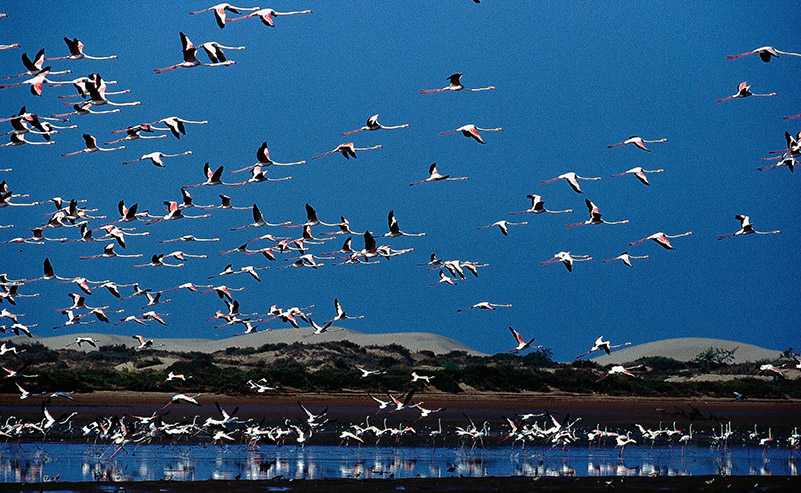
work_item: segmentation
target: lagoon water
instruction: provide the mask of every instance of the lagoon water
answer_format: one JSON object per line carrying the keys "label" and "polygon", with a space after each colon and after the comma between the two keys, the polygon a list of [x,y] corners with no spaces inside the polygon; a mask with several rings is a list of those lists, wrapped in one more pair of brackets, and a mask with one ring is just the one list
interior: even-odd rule
{"label": "lagoon water", "polygon": [[108,445],[50,443],[7,444],[0,445],[0,481],[5,482],[82,481],[138,481],[166,479],[180,481],[215,479],[271,479],[280,477],[302,479],[451,477],[460,476],[563,476],[736,475],[797,475],[800,454],[786,449],[766,449],[764,456],[761,448],[737,446],[728,448],[689,446],[685,449],[664,447],[628,446],[621,456],[616,449],[609,447],[589,449],[585,446],[573,446],[564,451],[545,447],[468,449],[413,447],[358,447],[311,445],[301,448],[290,446],[263,446],[256,451],[245,445],[206,446],[198,445],[130,445],[119,451]]}

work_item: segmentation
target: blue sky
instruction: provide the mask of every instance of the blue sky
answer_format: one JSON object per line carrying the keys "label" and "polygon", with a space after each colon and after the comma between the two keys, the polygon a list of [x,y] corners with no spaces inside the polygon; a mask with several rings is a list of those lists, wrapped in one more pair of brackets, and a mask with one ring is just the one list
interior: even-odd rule
{"label": "blue sky", "polygon": [[[515,2],[461,0],[442,2],[274,2],[277,11],[311,9],[313,14],[277,18],[272,29],[251,18],[218,28],[212,14],[187,15],[212,3],[174,2],[147,8],[124,2],[99,2],[89,15],[79,2],[3,2],[0,44],[20,43],[22,48],[0,52],[4,76],[21,72],[20,54],[45,48],[47,57],[66,55],[63,36],[79,37],[90,55],[119,55],[118,61],[52,61],[53,70],[71,69],[74,74],[51,76],[57,81],[96,72],[132,93],[108,97],[113,101],[143,101],[116,114],[73,117],[80,128],[56,134],[54,146],[0,148],[1,174],[12,190],[42,201],[54,196],[79,198],[114,219],[119,199],[163,215],[162,200],[180,200],[180,186],[201,182],[203,163],[226,168],[225,182],[248,178],[226,172],[252,164],[259,145],[266,140],[274,161],[306,160],[351,140],[359,147],[384,145],[351,161],[334,154],[297,167],[269,169],[269,177],[293,176],[293,180],[238,188],[206,187],[191,189],[197,204],[217,203],[217,193],[229,194],[236,206],[258,204],[268,221],[305,221],[304,203],[311,202],[324,222],[335,222],[343,214],[357,231],[387,232],[386,214],[393,209],[403,231],[428,233],[426,237],[378,240],[414,252],[376,265],[266,271],[260,284],[242,275],[215,280],[247,289],[237,296],[244,312],[265,312],[271,306],[313,305],[316,321],[333,317],[333,298],[337,296],[349,313],[366,316],[341,325],[370,333],[424,331],[450,336],[482,352],[495,353],[512,347],[507,325],[551,348],[560,360],[585,351],[602,334],[614,342],[641,343],[668,337],[718,337],[781,349],[799,346],[798,281],[801,277],[798,178],[785,168],[758,172],[768,151],[784,147],[784,131],[797,132],[801,121],[781,118],[801,112],[800,58],[785,56],[763,64],[756,55],[728,61],[725,57],[767,45],[790,52],[801,52],[797,32],[801,14],[784,3],[744,2],[543,3],[528,9]],[[183,269],[133,269],[141,259],[77,260],[101,252],[105,242],[34,245],[0,245],[0,269],[13,278],[40,277],[43,258],[50,257],[59,275],[135,282],[159,291],[190,281],[200,284],[227,264],[267,266],[260,256],[216,255],[262,233],[294,236],[300,231],[271,228],[229,232],[251,220],[249,211],[212,211],[212,219],[136,226],[151,236],[131,239],[125,253],[162,254],[177,249],[210,257],[190,260]],[[227,337],[240,329],[216,329],[203,319],[222,307],[215,296],[178,291],[158,311],[171,313],[168,326],[91,326],[87,329],[155,337]],[[111,131],[173,115],[211,123],[189,127],[185,137],[126,142],[126,150],[61,158],[61,154],[83,148],[82,132],[112,141]],[[69,305],[70,286],[41,282],[22,289],[42,293],[39,298],[21,299],[13,309],[45,336],[64,319],[52,309]],[[248,49],[226,53],[236,66],[152,72],[181,61],[179,30],[197,44],[212,40]],[[57,96],[71,94],[72,87],[46,87],[42,98],[18,87],[0,90],[0,114],[10,116],[23,105],[41,116],[70,111]],[[491,265],[456,286],[429,286],[438,276],[419,267],[433,251],[442,259],[471,260]],[[2,239],[24,236],[53,209],[49,206],[0,210]],[[631,254],[651,256],[630,269],[620,263],[600,263],[627,250],[626,244],[656,232],[695,234],[675,241],[673,252],[648,242],[629,248]],[[497,86],[496,91],[418,94],[418,90],[444,87],[453,72],[462,72],[466,87]],[[585,197],[598,204],[606,220],[630,219],[627,225],[563,227],[586,219]],[[734,214],[748,214],[758,230],[782,230],[782,234],[715,240],[738,229]],[[508,216],[529,206],[528,193],[542,194],[548,208],[575,210],[569,215]],[[164,169],[143,162],[124,167],[120,163],[154,150],[195,153],[167,161]],[[537,265],[562,250],[594,257],[569,273],[560,265]],[[385,125],[410,124],[408,129],[341,135],[377,112]],[[458,135],[438,135],[468,123],[505,130],[485,134],[485,146]],[[86,303],[138,314],[141,298],[121,302],[99,291]],[[542,186],[539,182],[569,171],[603,180],[582,183],[584,194],[575,194],[563,181]],[[670,139],[646,153],[632,146],[605,148],[632,135]],[[469,181],[407,185],[424,178],[432,161],[445,174],[470,177]],[[777,97],[737,99],[716,105],[715,100],[733,94],[741,81],[748,81],[756,93],[778,92]],[[666,169],[645,187],[632,176],[609,177],[636,166]],[[157,243],[184,234],[222,237],[218,244]],[[497,229],[475,230],[499,219],[529,221],[503,237]],[[515,305],[511,309],[455,311],[481,300]],[[77,237],[75,229],[46,230],[50,237]],[[339,238],[312,252],[339,249]],[[274,320],[260,328],[281,328]]]}

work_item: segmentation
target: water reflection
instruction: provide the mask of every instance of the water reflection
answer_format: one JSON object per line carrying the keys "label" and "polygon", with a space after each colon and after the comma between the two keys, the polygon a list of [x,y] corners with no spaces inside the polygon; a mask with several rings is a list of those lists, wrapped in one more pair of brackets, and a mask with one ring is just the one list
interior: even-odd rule
{"label": "water reflection", "polygon": [[280,446],[265,446],[258,450],[242,445],[207,446],[195,445],[170,446],[160,445],[140,445],[115,452],[115,448],[80,444],[5,444],[0,447],[0,482],[92,481],[111,481],[237,479],[261,480],[279,478],[312,479],[348,478],[377,478],[517,476],[677,476],[713,474],[722,475],[798,475],[799,453],[775,448],[763,456],[762,449],[741,448],[691,447],[681,450],[665,447],[627,447],[622,454],[614,448],[599,447],[559,450],[531,446],[524,450],[507,448],[477,449],[436,449],[421,447],[363,447],[307,446],[303,448]]}

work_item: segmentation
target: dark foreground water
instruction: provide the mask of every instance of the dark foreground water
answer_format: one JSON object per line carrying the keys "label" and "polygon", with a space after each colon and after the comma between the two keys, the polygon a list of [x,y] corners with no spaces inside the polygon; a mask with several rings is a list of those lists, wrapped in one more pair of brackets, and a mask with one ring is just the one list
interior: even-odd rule
{"label": "dark foreground water", "polygon": [[590,449],[586,446],[576,446],[563,450],[539,447],[517,448],[464,449],[415,447],[364,447],[308,446],[301,448],[286,446],[264,446],[255,451],[244,445],[213,446],[191,445],[147,445],[129,446],[121,450],[105,445],[50,443],[38,444],[25,443],[0,445],[0,482],[35,482],[150,481],[166,480],[185,481],[239,479],[243,480],[380,478],[389,479],[424,478],[560,476],[565,477],[594,476],[704,476],[708,475],[797,476],[801,454],[782,448],[765,449],[741,446],[728,448],[689,446],[685,449],[663,447],[629,446],[620,454],[617,449],[604,447]]}

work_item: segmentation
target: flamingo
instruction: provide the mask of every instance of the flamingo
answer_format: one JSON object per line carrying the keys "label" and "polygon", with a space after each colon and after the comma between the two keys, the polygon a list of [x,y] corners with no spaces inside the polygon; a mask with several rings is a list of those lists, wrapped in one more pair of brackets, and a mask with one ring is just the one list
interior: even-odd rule
{"label": "flamingo", "polygon": [[779,167],[786,166],[790,171],[792,173],[794,169],[794,166],[798,164],[794,156],[788,154],[788,155],[782,157],[778,163],[763,167],[756,168],[758,171],[762,171]]}
{"label": "flamingo", "polygon": [[517,343],[516,347],[509,350],[506,352],[517,352],[522,351],[526,349],[540,349],[544,347],[542,345],[536,346],[530,346],[535,340],[534,336],[530,341],[526,342],[522,337],[516,330],[509,326],[509,330],[510,330]]}
{"label": "flamingo", "polygon": [[540,195],[532,194],[528,194],[526,197],[531,199],[532,204],[530,208],[525,211],[517,212],[513,212],[509,215],[517,215],[530,213],[534,214],[547,213],[552,214],[567,213],[571,213],[574,211],[571,209],[555,211],[544,209],[544,203],[545,203]]}
{"label": "flamingo", "polygon": [[[160,123],[164,123],[176,139],[180,139],[181,135],[186,135],[186,124],[208,124],[209,122],[205,120],[201,121],[196,121],[184,119],[176,116],[170,116],[153,122],[149,125],[157,125]],[[156,128],[157,131],[162,129]]]}
{"label": "flamingo", "polygon": [[439,279],[436,283],[431,283],[430,286],[433,286],[442,283],[446,283],[452,285],[456,285],[457,281],[456,280],[445,275],[444,271],[440,270],[439,273]]}
{"label": "flamingo", "polygon": [[342,133],[343,136],[345,136],[362,131],[374,131],[382,129],[388,130],[389,129],[396,129],[405,128],[409,127],[409,124],[405,124],[393,126],[385,126],[379,123],[378,120],[379,114],[372,115],[374,116],[369,117],[365,125],[358,129]]}
{"label": "flamingo", "polygon": [[455,181],[468,180],[468,177],[461,177],[451,178],[450,175],[442,175],[437,171],[436,163],[432,163],[429,168],[429,177],[424,180],[419,181],[411,184],[408,186],[412,186],[424,183],[438,181]]}
{"label": "flamingo", "polygon": [[244,16],[228,20],[231,22],[253,17],[258,17],[261,19],[262,23],[270,27],[274,27],[274,21],[273,17],[303,14],[312,14],[311,10],[283,12],[278,12],[270,8],[263,9],[259,9]]}
{"label": "flamingo", "polygon": [[645,174],[648,173],[660,173],[664,172],[664,169],[649,170],[645,170],[641,167],[634,167],[624,172],[612,175],[612,177],[617,177],[622,176],[628,174],[632,174],[641,182],[645,185],[650,186],[650,184]]}
{"label": "flamingo", "polygon": [[97,341],[90,337],[77,337],[74,342],[70,343],[65,346],[65,349],[73,345],[77,345],[80,349],[84,343],[89,345],[97,349]]}
{"label": "flamingo", "polygon": [[793,119],[801,117],[801,113],[796,115],[785,117],[783,117],[784,120]]}
{"label": "flamingo", "polygon": [[91,109],[93,105],[91,102],[84,102],[82,103],[74,104],[73,107],[74,111],[70,113],[58,114],[50,115],[53,117],[65,117],[78,115],[97,114],[119,113],[121,111],[118,107],[110,110],[95,111]]}
{"label": "flamingo", "polygon": [[55,329],[76,325],[87,325],[96,323],[98,321],[94,320],[87,322],[81,322],[81,319],[87,315],[76,314],[71,310],[64,310],[60,312],[68,317],[67,321],[61,325],[55,326],[52,328]]}
{"label": "flamingo", "polygon": [[252,211],[254,222],[246,225],[234,228],[231,228],[231,231],[239,230],[247,228],[256,227],[270,226],[274,227],[279,226],[283,226],[289,224],[289,222],[278,223],[276,224],[269,223],[264,220],[263,216],[258,207],[255,203],[252,207]]}
{"label": "flamingo", "polygon": [[21,46],[20,44],[16,43],[8,45],[6,44],[0,44],[0,51],[17,48],[20,48]]}
{"label": "flamingo", "polygon": [[66,60],[64,59],[73,60],[83,59],[96,60],[102,60],[117,59],[117,55],[105,56],[93,56],[87,55],[83,52],[84,44],[76,38],[71,39],[64,37],[63,39],[67,45],[70,52],[70,56],[51,58],[47,58],[44,60]]}
{"label": "flamingo", "polygon": [[225,26],[226,22],[226,11],[238,14],[242,11],[256,11],[260,9],[260,7],[250,7],[246,8],[233,6],[227,3],[220,3],[206,9],[188,13],[192,15],[213,11],[218,25],[222,30]]}
{"label": "flamingo", "polygon": [[527,225],[529,222],[523,222],[515,223],[504,220],[500,220],[488,225],[476,228],[478,230],[490,228],[495,226],[499,227],[500,231],[504,236],[508,236],[508,226],[513,225]]}
{"label": "flamingo", "polygon": [[721,236],[718,236],[717,239],[720,240],[730,238],[736,236],[741,236],[751,234],[765,235],[772,234],[777,234],[781,232],[778,230],[763,232],[761,232],[754,230],[749,216],[739,214],[734,217],[740,222],[740,229],[734,233]]}
{"label": "flamingo", "polygon": [[667,235],[662,232],[658,232],[649,236],[637,241],[629,243],[628,246],[632,246],[649,240],[653,240],[654,241],[664,248],[669,250],[673,250],[674,248],[669,241],[669,239],[677,238],[685,236],[693,235],[692,231],[680,234],[674,235]]}
{"label": "flamingo", "polygon": [[503,129],[499,127],[497,128],[480,128],[473,124],[468,124],[460,127],[454,130],[444,132],[440,132],[440,135],[444,135],[457,132],[461,132],[465,137],[471,137],[481,144],[485,144],[479,132],[480,131],[502,131]]}
{"label": "flamingo", "polygon": [[575,192],[579,193],[583,193],[579,185],[578,180],[593,181],[601,180],[601,177],[582,177],[573,172],[570,172],[559,175],[558,177],[547,180],[541,181],[541,184],[546,184],[554,182],[563,179],[567,181],[570,186]]}
{"label": "flamingo", "polygon": [[578,359],[582,357],[597,351],[601,350],[605,351],[608,356],[611,352],[611,350],[616,348],[628,346],[632,344],[631,342],[627,342],[622,344],[616,345],[611,345],[610,341],[604,341],[603,336],[599,336],[595,341],[591,349],[575,358]]}
{"label": "flamingo", "polygon": [[650,257],[648,255],[640,256],[633,256],[624,251],[623,253],[616,257],[609,259],[604,260],[601,262],[606,263],[618,260],[620,260],[626,265],[630,267],[634,267],[633,266],[630,259],[645,259]]}
{"label": "flamingo", "polygon": [[496,304],[484,301],[481,301],[469,307],[458,309],[457,308],[457,312],[461,312],[470,310],[475,309],[482,309],[495,310],[496,308],[509,307],[513,306],[510,304]]}
{"label": "flamingo", "polygon": [[645,140],[641,137],[637,136],[631,136],[631,137],[622,142],[615,144],[607,146],[607,148],[612,148],[628,144],[633,144],[644,151],[651,152],[645,145],[645,143],[657,143],[666,142],[669,140],[666,138],[655,140]]}
{"label": "flamingo", "polygon": [[607,377],[614,375],[627,375],[631,377],[636,377],[637,375],[633,374],[630,370],[635,370],[638,368],[642,368],[643,365],[631,366],[627,368],[621,365],[616,365],[609,369],[604,376],[595,381],[596,384]]}
{"label": "flamingo", "polygon": [[206,64],[199,61],[196,57],[196,53],[198,48],[194,46],[190,39],[183,32],[179,32],[182,45],[183,62],[175,65],[164,68],[157,68],[153,70],[158,74],[159,74],[179,68],[190,68],[200,66],[208,67],[227,66],[235,64],[237,62],[230,60],[228,60],[221,62]]}
{"label": "flamingo", "polygon": [[447,91],[461,91],[476,92],[497,89],[493,86],[472,89],[464,87],[461,82],[462,73],[455,73],[446,78],[449,82],[448,86],[440,89],[428,90],[419,90],[420,94],[429,94]]}
{"label": "flamingo", "polygon": [[182,267],[185,263],[172,264],[161,262],[165,255],[161,254],[154,254],[151,258],[151,262],[146,264],[137,264],[132,267]]}
{"label": "flamingo", "polygon": [[202,48],[206,53],[212,63],[223,63],[227,61],[223,50],[227,49],[230,50],[246,50],[246,46],[241,46],[235,47],[222,45],[215,41],[206,42],[198,46],[198,48]]}
{"label": "flamingo", "polygon": [[272,166],[289,166],[306,164],[306,161],[302,161],[287,163],[280,163],[271,160],[269,150],[266,141],[264,141],[256,153],[258,163],[231,172],[232,174],[249,170],[259,166],[263,167]]}
{"label": "flamingo", "polygon": [[177,374],[172,371],[171,370],[167,376],[165,381],[180,380],[185,381],[190,378],[194,378],[191,376],[187,376],[184,374]]}
{"label": "flamingo", "polygon": [[585,199],[585,203],[589,211],[590,218],[583,222],[566,225],[566,228],[571,228],[583,225],[593,225],[606,224],[611,225],[628,223],[630,220],[612,221],[612,222],[603,220],[597,206],[588,199]]}
{"label": "flamingo", "polygon": [[554,255],[554,257],[546,261],[540,263],[540,265],[545,265],[557,262],[562,262],[569,272],[572,272],[573,263],[575,262],[592,260],[592,257],[588,255],[572,255],[570,252],[562,251]]}
{"label": "flamingo", "polygon": [[[32,61],[28,56],[27,53],[23,53],[21,57],[22,62],[27,71],[22,73],[11,76],[5,76],[2,78],[7,80],[24,76],[36,76],[43,72],[44,62],[46,60],[44,54],[44,49],[40,49],[35,55]],[[50,71],[50,75],[65,74],[71,73],[70,69],[62,71]]]}
{"label": "flamingo", "polygon": [[[350,228],[350,224],[348,220],[343,216],[341,216],[341,222],[335,225],[335,226],[339,227],[339,231],[332,232],[328,232],[320,233],[324,236],[333,236],[346,234],[347,235],[362,235],[365,233],[353,232]],[[342,253],[352,253],[343,249]]]}
{"label": "flamingo", "polygon": [[4,147],[26,145],[46,145],[55,144],[55,141],[44,141],[40,142],[34,141],[29,141],[25,139],[23,135],[20,135],[12,133],[10,136],[10,142],[0,145],[0,147]]}
{"label": "flamingo", "polygon": [[629,370],[637,369],[643,367],[643,365],[638,365],[631,367],[627,368],[621,365],[616,365],[611,368],[605,375],[595,381],[596,384],[608,377],[612,375],[618,374],[622,374],[634,377],[637,376]]}
{"label": "flamingo", "polygon": [[22,85],[29,85],[31,93],[36,96],[42,96],[42,88],[44,83],[53,84],[60,84],[61,82],[47,79],[47,76],[50,74],[51,66],[43,67],[40,72],[31,78],[21,82],[10,84],[0,85],[0,89],[10,88]]}
{"label": "flamingo", "polygon": [[414,383],[418,381],[422,381],[426,383],[427,384],[431,384],[430,380],[436,377],[428,375],[419,375],[414,370],[411,374],[411,379],[412,377],[411,383]]}
{"label": "flamingo", "polygon": [[269,182],[276,182],[290,180],[293,178],[291,176],[275,179],[267,178],[265,173],[259,165],[252,168],[252,174],[251,178],[243,182],[234,184],[225,184],[235,188],[246,185],[254,183]]}
{"label": "flamingo", "polygon": [[307,221],[304,223],[292,225],[286,225],[283,227],[288,228],[307,227],[319,225],[328,226],[338,226],[338,224],[325,223],[320,221],[317,216],[316,210],[308,203],[306,203],[305,206],[307,217]]}
{"label": "flamingo", "polygon": [[388,214],[388,224],[389,232],[384,234],[376,237],[389,237],[394,238],[403,236],[412,237],[419,237],[426,236],[426,233],[407,233],[400,230],[398,222],[394,214],[394,210],[390,210]]}
{"label": "flamingo", "polygon": [[141,254],[134,254],[128,255],[118,254],[114,251],[115,243],[110,243],[105,246],[102,254],[90,256],[79,257],[80,260],[94,259],[101,258],[112,258],[116,257],[121,258],[138,258],[144,256]]}
{"label": "flamingo", "polygon": [[[115,140],[105,143],[105,145],[110,145],[118,143],[123,141],[127,141],[141,139],[155,139],[164,138],[167,136],[165,135],[146,136],[141,134],[142,130],[152,132],[152,130],[145,130],[139,126],[136,126],[126,129],[126,136],[120,139]],[[117,132],[116,130],[111,133]]]}
{"label": "flamingo", "polygon": [[[194,153],[191,150],[180,153],[174,154],[165,154],[159,151],[148,153],[141,156],[140,158],[130,161],[123,162],[122,165],[127,165],[138,162],[146,160],[150,160],[155,166],[160,167],[165,167],[163,160],[163,158],[168,158],[177,157],[185,155],[190,155]],[[150,137],[153,138],[159,138],[157,137]]]}
{"label": "flamingo", "polygon": [[752,93],[750,90],[750,85],[747,84],[747,82],[741,82],[738,86],[738,92],[733,95],[727,97],[716,101],[719,103],[733,99],[738,98],[742,98],[751,96],[760,97],[764,97],[775,96],[777,93],[760,94]]}
{"label": "flamingo", "polygon": [[87,147],[81,150],[69,153],[62,154],[62,157],[71,156],[80,154],[85,153],[91,153],[99,151],[107,152],[124,149],[126,146],[122,146],[110,148],[102,148],[97,145],[96,138],[89,134],[85,133],[82,136]]}
{"label": "flamingo", "polygon": [[148,225],[159,223],[165,221],[181,219],[195,219],[212,217],[208,214],[189,216],[184,215],[177,202],[173,201],[165,201],[164,203],[167,207],[168,213],[164,216],[157,219],[157,220],[146,223]]}
{"label": "flamingo", "polygon": [[190,185],[181,188],[193,188],[203,186],[209,186],[222,185],[231,186],[232,184],[222,182],[221,179],[222,173],[223,175],[224,166],[220,166],[220,167],[213,171],[210,167],[208,161],[204,165],[204,174],[207,179],[203,182],[198,184]]}
{"label": "flamingo", "polygon": [[192,235],[185,235],[180,237],[171,239],[164,240],[160,240],[159,243],[167,243],[180,241],[181,242],[213,242],[220,241],[220,238],[199,238]]}
{"label": "flamingo", "polygon": [[779,55],[785,55],[792,56],[801,57],[801,54],[796,53],[784,52],[776,49],[771,46],[764,46],[754,50],[736,55],[726,57],[730,60],[754,54],[759,54],[760,58],[763,62],[770,62],[771,57],[779,57]]}
{"label": "flamingo", "polygon": [[322,154],[311,158],[313,160],[331,154],[339,152],[347,159],[353,158],[357,158],[356,151],[361,151],[377,149],[383,148],[383,145],[376,145],[371,147],[361,148],[356,148],[353,142],[339,144],[335,149]]}
{"label": "flamingo", "polygon": [[[126,102],[122,103],[118,102],[112,102],[107,99],[105,95],[130,93],[130,90],[119,91],[111,93],[107,93],[107,82],[104,81],[100,75],[95,73],[92,77],[86,84],[86,89],[90,97],[89,102],[95,105],[126,106],[136,106],[141,105],[141,101]],[[64,103],[66,106],[72,103]]]}
{"label": "flamingo", "polygon": [[781,369],[769,363],[761,365],[757,373],[759,375],[768,375],[783,380],[786,378],[783,373]]}
{"label": "flamingo", "polygon": [[[199,407],[201,404],[195,399],[203,394],[199,393],[193,396],[188,396],[184,394],[177,394],[172,397],[170,402],[161,409],[163,409],[172,404],[177,404],[182,402],[191,404]],[[134,336],[132,337],[142,339],[142,336]]]}
{"label": "flamingo", "polygon": [[207,277],[210,279],[221,276],[242,273],[246,273],[250,275],[259,282],[262,282],[256,271],[261,270],[267,270],[271,267],[261,267],[245,266],[237,270],[232,270],[232,264],[228,264],[224,269],[224,270],[217,274]]}
{"label": "flamingo", "polygon": [[348,320],[363,319],[364,317],[363,315],[357,316],[348,316],[342,308],[340,302],[339,304],[338,298],[335,298],[334,303],[336,315],[332,320],[332,322],[343,320]]}

